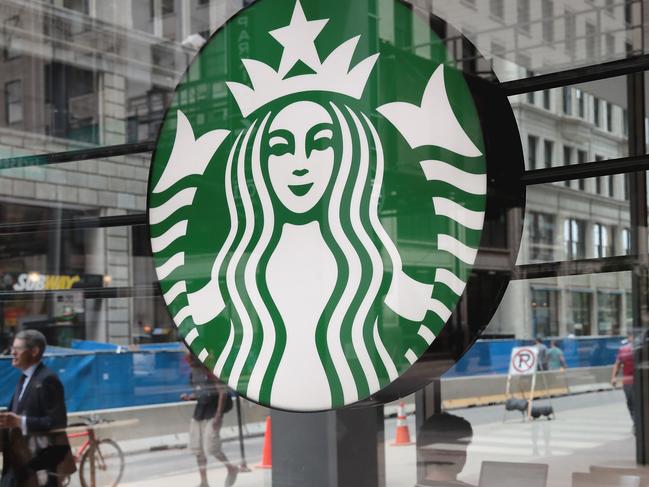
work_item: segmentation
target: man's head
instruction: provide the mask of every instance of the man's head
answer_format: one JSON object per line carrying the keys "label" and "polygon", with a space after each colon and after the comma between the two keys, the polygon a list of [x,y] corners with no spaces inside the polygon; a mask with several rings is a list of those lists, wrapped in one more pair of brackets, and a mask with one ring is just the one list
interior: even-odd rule
{"label": "man's head", "polygon": [[16,334],[11,350],[12,360],[12,365],[18,369],[25,370],[37,363],[41,360],[46,348],[46,340],[44,336],[41,332],[34,330],[22,330]]}
{"label": "man's head", "polygon": [[461,472],[466,462],[466,451],[472,439],[473,433],[470,423],[463,418],[446,413],[440,413],[432,416],[425,421],[418,433],[418,448],[417,453],[418,463],[424,466],[427,472],[427,477],[433,478],[444,471],[444,478],[453,478]]}

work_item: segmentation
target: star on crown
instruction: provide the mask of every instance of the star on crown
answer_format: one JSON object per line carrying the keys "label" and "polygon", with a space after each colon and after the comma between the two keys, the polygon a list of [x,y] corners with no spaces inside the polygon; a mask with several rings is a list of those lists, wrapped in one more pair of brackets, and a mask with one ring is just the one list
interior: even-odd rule
{"label": "star on crown", "polygon": [[[241,59],[250,79],[252,88],[244,84],[235,82],[225,82],[245,118],[259,108],[274,100],[292,94],[313,91],[325,91],[343,94],[358,99],[362,96],[364,89],[379,54],[375,54],[365,59],[350,69],[351,62],[360,36],[349,39],[332,51],[326,59],[321,63],[314,42],[330,19],[307,20],[299,0],[297,0],[289,25],[268,32],[285,48],[277,70],[259,60],[249,59]],[[284,78],[299,60],[315,72],[311,74],[305,74]]]}

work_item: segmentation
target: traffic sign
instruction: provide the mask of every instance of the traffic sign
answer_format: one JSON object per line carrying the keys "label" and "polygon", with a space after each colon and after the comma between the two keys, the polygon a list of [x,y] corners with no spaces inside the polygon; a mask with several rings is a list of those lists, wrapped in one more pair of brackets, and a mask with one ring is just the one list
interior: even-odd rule
{"label": "traffic sign", "polygon": [[512,350],[510,362],[509,373],[511,375],[524,375],[533,374],[537,368],[538,350],[536,347],[514,347]]}

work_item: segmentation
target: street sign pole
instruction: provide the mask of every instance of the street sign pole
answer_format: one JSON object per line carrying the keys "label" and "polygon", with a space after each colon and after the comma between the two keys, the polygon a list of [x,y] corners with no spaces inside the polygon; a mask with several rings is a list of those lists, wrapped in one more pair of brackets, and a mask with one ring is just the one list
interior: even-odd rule
{"label": "street sign pole", "polygon": [[537,375],[536,370],[536,366],[534,370],[532,373],[532,380],[530,394],[528,404],[528,410],[527,419],[530,420],[532,419],[532,416],[531,416],[534,398],[535,389],[536,383],[536,379]]}

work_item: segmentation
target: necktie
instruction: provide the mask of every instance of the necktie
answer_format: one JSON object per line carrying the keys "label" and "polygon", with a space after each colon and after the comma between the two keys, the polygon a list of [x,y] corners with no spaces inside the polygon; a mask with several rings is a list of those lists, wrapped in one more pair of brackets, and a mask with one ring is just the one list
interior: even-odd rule
{"label": "necktie", "polygon": [[13,398],[11,408],[11,412],[17,413],[17,411],[23,386],[27,378],[26,374],[22,374],[17,384],[15,392]]}

